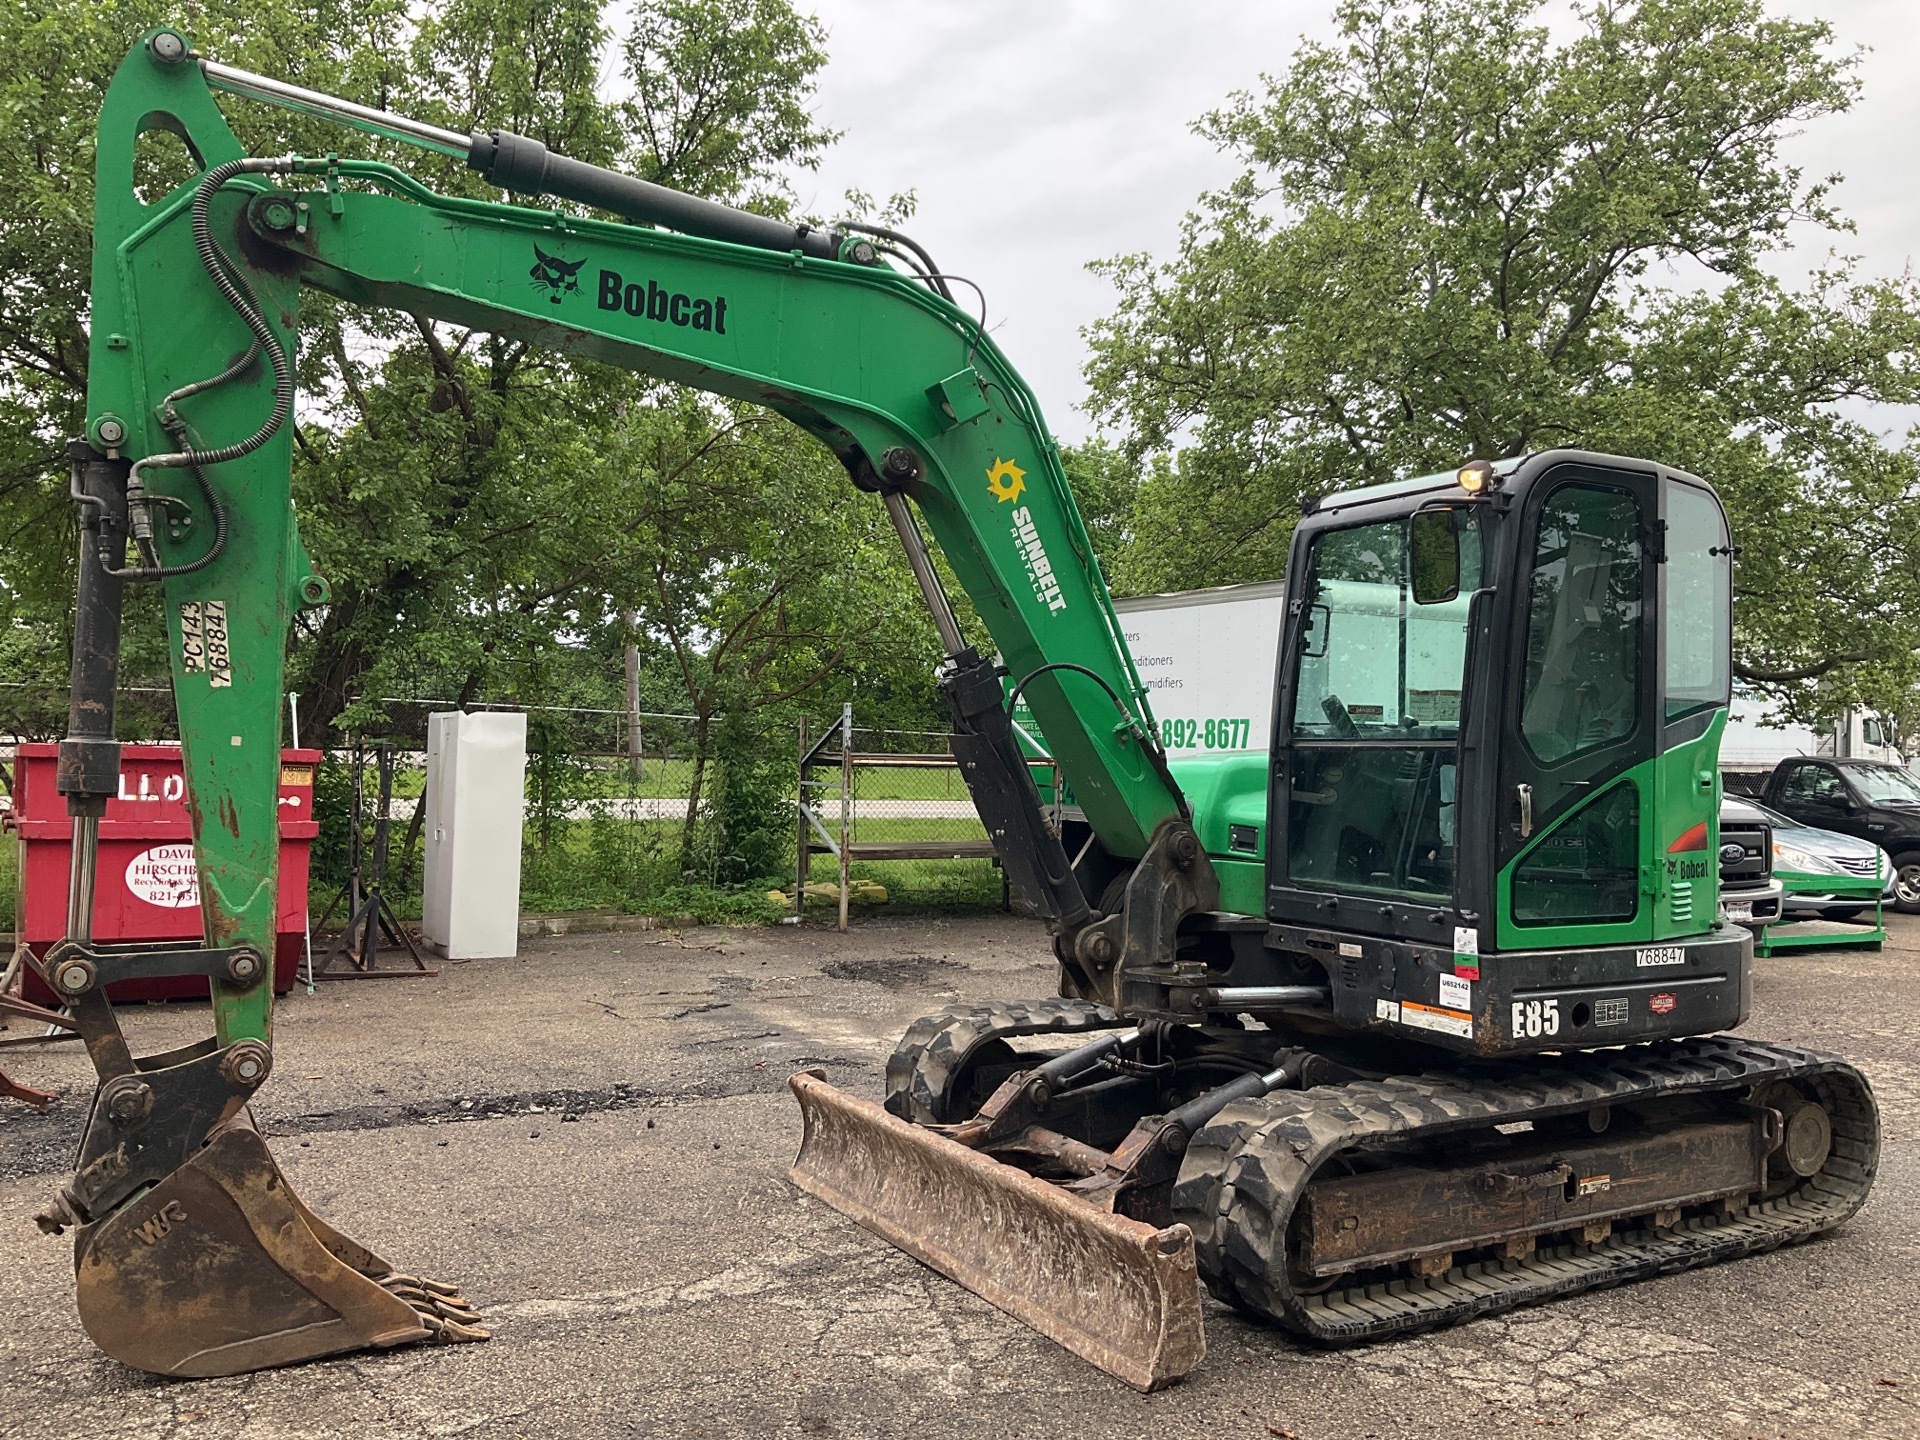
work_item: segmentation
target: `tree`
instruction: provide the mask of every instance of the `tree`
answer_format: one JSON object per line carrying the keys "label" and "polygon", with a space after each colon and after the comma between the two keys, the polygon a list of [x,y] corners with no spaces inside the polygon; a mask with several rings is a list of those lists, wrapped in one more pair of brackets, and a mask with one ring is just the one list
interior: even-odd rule
{"label": "tree", "polygon": [[[665,387],[610,367],[410,317],[367,314],[323,301],[316,307],[308,386],[338,399],[330,430],[305,447],[296,492],[317,533],[313,550],[327,568],[336,598],[298,654],[317,724],[377,714],[377,700],[349,711],[354,696],[419,692],[424,674],[437,674],[449,699],[538,698],[525,689],[530,663],[583,623],[618,624],[604,601],[613,567],[641,563],[619,539],[635,534],[645,489],[613,461],[608,436],[663,413],[653,400]],[[602,100],[595,94],[605,33],[601,0],[571,0],[529,15],[491,0],[458,0],[418,28],[402,108],[465,131],[499,127],[533,135],[554,150],[704,195],[779,207],[785,168],[813,164],[831,135],[808,123],[804,104],[824,59],[818,29],[783,0],[757,0],[747,13],[713,0],[651,0],[634,8],[621,54],[629,97]],[[408,163],[452,193],[488,193],[463,166]],[[370,349],[384,358],[368,376],[354,357]]]}
{"label": "tree", "polygon": [[1826,181],[1810,181],[1781,158],[1780,142],[1794,127],[1846,108],[1857,86],[1825,23],[1767,17],[1757,0],[1596,0],[1576,10],[1580,33],[1559,45],[1537,21],[1538,0],[1340,0],[1335,44],[1302,43],[1289,70],[1204,118],[1197,129],[1245,163],[1234,183],[1201,197],[1170,263],[1129,255],[1100,265],[1121,292],[1116,311],[1090,329],[1092,403],[1135,462],[1162,457],[1138,491],[1121,573],[1133,588],[1170,588],[1278,576],[1302,497],[1564,444],[1648,454],[1697,471],[1721,487],[1743,549],[1738,580],[1737,670],[1803,714],[1909,683],[1920,618],[1912,461],[1859,418],[1861,404],[1920,399],[1906,357],[1920,338],[1920,299],[1911,280],[1863,281],[1844,260],[1797,293],[1761,268],[1797,224],[1839,233]]}
{"label": "tree", "polygon": [[838,135],[817,125],[807,105],[817,72],[825,64],[825,32],[816,19],[795,12],[788,0],[659,0],[638,10],[622,49],[626,77],[632,85],[630,167],[652,180],[724,202],[784,213],[790,206],[784,178],[792,167],[817,169],[824,150]]}
{"label": "tree", "polygon": [[[178,6],[154,0],[53,1],[17,15],[0,61],[0,113],[6,114],[10,141],[0,148],[0,558],[0,625],[17,632],[7,643],[7,681],[64,687],[77,535],[67,488],[65,444],[81,431],[89,341],[86,324],[90,272],[94,125],[102,95],[128,48],[146,28],[177,19]],[[393,58],[404,15],[386,0],[324,0],[296,6],[281,0],[253,0],[249,5],[199,11],[194,26],[198,39],[234,64],[257,69],[286,68],[290,56],[300,82],[362,97],[400,65]],[[236,104],[229,111],[245,142],[261,154],[326,147],[320,123],[258,105]],[[166,672],[152,596],[141,593],[131,603],[123,677],[133,684]],[[162,192],[183,175],[184,149],[168,135],[143,136],[135,173],[144,193]],[[352,151],[354,137],[331,129],[334,147]],[[47,643],[23,644],[22,635],[36,635]]]}
{"label": "tree", "polygon": [[1061,462],[1093,547],[1110,585],[1120,584],[1115,567],[1123,562],[1132,540],[1132,525],[1142,483],[1131,455],[1102,437],[1061,447]]}
{"label": "tree", "polygon": [[[302,692],[302,738],[325,745],[405,720],[381,696],[619,708],[622,645],[635,641],[649,704],[696,715],[690,740],[713,806],[690,806],[687,851],[706,812],[717,840],[702,847],[701,872],[736,879],[764,870],[767,835],[790,844],[790,818],[763,824],[770,784],[792,764],[782,732],[797,705],[881,695],[895,724],[933,713],[933,650],[910,577],[873,498],[856,492],[823,446],[764,410],[710,400],[620,369],[400,313],[361,310],[312,291],[303,296],[294,488],[304,540],[333,589],[331,604],[296,620],[288,684]],[[562,0],[529,10],[493,0],[455,0],[427,10],[382,0],[245,0],[215,14],[142,0],[45,0],[0,59],[0,94],[15,142],[0,152],[0,674],[0,728],[52,735],[63,725],[75,545],[63,450],[83,419],[94,118],[112,72],[144,29],[178,19],[217,58],[464,132],[500,127],[533,136],[560,153],[773,214],[794,209],[788,177],[815,165],[833,137],[810,114],[825,34],[789,0]],[[250,150],[388,158],[445,193],[497,198],[464,164],[255,103],[225,97],[220,103]],[[121,707],[128,734],[166,734],[166,648],[153,590],[131,592],[123,682],[160,688],[152,706]],[[541,718],[542,817],[564,814],[572,752],[594,742]],[[142,193],[160,194],[194,173],[182,146],[159,134],[142,140]]]}
{"label": "tree", "polygon": [[[694,769],[682,853],[691,867],[697,816],[723,716],[742,722],[763,712],[784,717],[802,696],[840,691],[847,675],[921,677],[927,703],[938,654],[931,627],[882,507],[852,487],[830,453],[781,418],[755,407],[682,395],[633,422],[618,441],[621,468],[638,479],[643,500],[621,542],[632,562],[607,565],[613,606],[637,614],[642,629],[661,643],[691,715]],[[752,769],[768,725],[737,723],[724,733],[735,764]]]}
{"label": "tree", "polygon": [[[303,301],[295,492],[307,543],[332,584],[334,603],[301,621],[290,669],[312,735],[373,718],[379,694],[434,692],[453,699],[509,698],[548,655],[581,654],[580,626],[607,623],[608,568],[645,563],[633,547],[658,499],[620,465],[649,425],[681,437],[691,417],[718,435],[738,418],[723,407],[679,407],[670,387],[607,367],[396,313],[358,310],[310,291]],[[318,6],[250,0],[191,20],[196,41],[219,58],[464,131],[500,126],[535,136],[556,150],[728,201],[776,210],[790,206],[786,176],[814,164],[833,137],[810,118],[812,84],[825,59],[822,29],[786,0],[648,0],[624,10],[625,35],[609,36],[602,0],[563,0],[530,11],[491,0],[458,0],[422,13],[382,0],[323,0]],[[7,540],[0,598],[8,664],[51,687],[64,678],[74,539],[63,450],[83,418],[93,121],[112,72],[143,29],[177,16],[151,0],[53,1],[20,28],[0,64],[0,91],[16,141],[0,157],[0,532]],[[258,153],[338,151],[394,159],[446,192],[493,196],[464,165],[248,101],[222,101],[244,142]],[[140,592],[129,634],[129,679],[165,676],[164,650]],[[154,193],[191,174],[183,149],[162,134],[142,157],[142,186]],[[799,468],[818,480],[822,450],[794,434]],[[621,81],[601,95],[602,60],[612,58]]]}

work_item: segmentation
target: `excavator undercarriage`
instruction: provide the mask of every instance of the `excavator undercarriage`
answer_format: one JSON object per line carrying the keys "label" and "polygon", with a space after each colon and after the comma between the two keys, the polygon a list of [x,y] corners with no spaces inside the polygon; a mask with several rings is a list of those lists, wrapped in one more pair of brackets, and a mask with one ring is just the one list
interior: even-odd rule
{"label": "excavator undercarriage", "polygon": [[[1273,1029],[1130,1028],[1115,1011],[1077,1000],[957,1009],[916,1022],[889,1063],[885,1109],[840,1094],[811,1073],[793,1078],[807,1130],[792,1176],[797,1184],[1137,1388],[1151,1391],[1193,1368],[1204,1352],[1198,1279],[1220,1300],[1319,1345],[1372,1340],[1773,1248],[1832,1229],[1860,1208],[1874,1177],[1878,1147],[1875,1102],[1859,1071],[1831,1055],[1723,1037],[1542,1058],[1524,1066],[1465,1063],[1395,1071],[1366,1068],[1347,1046],[1288,1045]],[[1068,1051],[1017,1053],[1010,1043],[1028,1036],[1087,1033],[1100,1037]]]}

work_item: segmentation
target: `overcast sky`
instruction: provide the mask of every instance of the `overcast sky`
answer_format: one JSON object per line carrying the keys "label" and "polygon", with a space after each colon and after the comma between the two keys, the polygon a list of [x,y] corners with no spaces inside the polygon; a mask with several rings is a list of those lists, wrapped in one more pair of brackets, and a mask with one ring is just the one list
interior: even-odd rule
{"label": "overcast sky", "polygon": [[[1085,269],[1087,261],[1127,252],[1172,255],[1181,218],[1201,191],[1230,177],[1233,167],[1188,127],[1234,89],[1257,86],[1260,73],[1281,71],[1301,34],[1328,37],[1330,0],[811,0],[830,33],[817,110],[825,124],[845,132],[820,174],[800,181],[805,211],[832,215],[849,186],[877,195],[914,189],[920,206],[907,228],[943,266],[984,286],[995,336],[1036,390],[1054,432],[1067,440],[1087,435],[1080,328],[1111,310],[1113,290]],[[1838,202],[1859,228],[1846,247],[1873,273],[1897,273],[1920,251],[1920,185],[1914,184],[1914,151],[1920,137],[1920,0],[1771,0],[1775,12],[1826,16],[1843,47],[1866,46],[1862,99],[1850,114],[1817,122],[1792,143],[1791,157],[1811,173],[1843,172]],[[1801,258],[1812,264],[1825,254],[1829,239],[1810,232]]]}

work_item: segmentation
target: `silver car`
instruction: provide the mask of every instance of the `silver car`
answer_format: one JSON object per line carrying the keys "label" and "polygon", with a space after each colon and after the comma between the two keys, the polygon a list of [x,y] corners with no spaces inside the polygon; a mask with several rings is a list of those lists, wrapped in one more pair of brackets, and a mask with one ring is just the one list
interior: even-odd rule
{"label": "silver car", "polygon": [[1872,905],[1857,892],[1838,896],[1822,887],[1837,878],[1856,879],[1884,878],[1883,898],[1893,900],[1896,875],[1891,859],[1881,847],[1862,839],[1806,825],[1754,801],[1742,801],[1765,816],[1773,831],[1773,874],[1784,885],[1784,913],[1846,921],[1866,912]]}

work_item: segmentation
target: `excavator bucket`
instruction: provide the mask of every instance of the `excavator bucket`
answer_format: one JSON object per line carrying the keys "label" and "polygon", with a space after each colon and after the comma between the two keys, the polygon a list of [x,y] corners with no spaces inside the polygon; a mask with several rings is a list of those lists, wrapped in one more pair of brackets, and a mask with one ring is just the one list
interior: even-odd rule
{"label": "excavator bucket", "polygon": [[800,1188],[1117,1378],[1146,1393],[1160,1388],[1195,1368],[1204,1356],[1204,1332],[1192,1234],[1183,1224],[1161,1229],[1099,1209],[1043,1181],[833,1088],[817,1070],[793,1075],[789,1082],[803,1113],[805,1134],[790,1177]]}
{"label": "excavator bucket", "polygon": [[377,1256],[322,1223],[297,1198],[257,1132],[227,1127],[159,1184],[76,1234],[77,1305],[84,1328],[102,1351],[130,1366],[173,1377],[225,1376],[365,1348],[385,1348],[423,1340],[484,1340],[488,1336],[454,1288],[398,1274]]}

